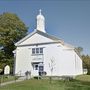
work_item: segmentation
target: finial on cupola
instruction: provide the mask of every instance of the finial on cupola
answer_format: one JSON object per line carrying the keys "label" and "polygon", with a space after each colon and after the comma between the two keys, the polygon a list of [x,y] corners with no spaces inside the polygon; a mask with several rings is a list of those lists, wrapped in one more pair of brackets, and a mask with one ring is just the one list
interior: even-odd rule
{"label": "finial on cupola", "polygon": [[39,13],[41,15],[42,10],[40,8]]}
{"label": "finial on cupola", "polygon": [[36,20],[37,18],[37,25],[36,29],[45,33],[46,32],[45,29],[45,19],[43,15],[42,14],[42,10],[40,8],[39,13],[39,15],[38,13]]}

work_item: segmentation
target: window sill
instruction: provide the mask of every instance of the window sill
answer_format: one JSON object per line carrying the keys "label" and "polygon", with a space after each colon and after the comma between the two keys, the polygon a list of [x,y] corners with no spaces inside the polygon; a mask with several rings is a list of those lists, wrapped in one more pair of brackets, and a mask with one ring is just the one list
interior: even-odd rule
{"label": "window sill", "polygon": [[32,54],[32,56],[35,56],[42,55],[44,54]]}

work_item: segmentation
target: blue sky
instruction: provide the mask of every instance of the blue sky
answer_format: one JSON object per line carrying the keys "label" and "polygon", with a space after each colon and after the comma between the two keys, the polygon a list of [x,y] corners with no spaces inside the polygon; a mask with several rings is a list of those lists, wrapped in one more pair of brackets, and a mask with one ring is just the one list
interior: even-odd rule
{"label": "blue sky", "polygon": [[90,55],[90,22],[90,0],[0,0],[0,14],[2,14],[4,12],[9,12],[17,14],[20,18],[26,25],[30,29],[27,31],[32,32],[36,27],[36,17],[39,12],[37,11],[40,9],[42,9],[42,12],[45,17],[46,23],[46,31],[50,34],[54,35],[59,38],[64,40],[66,42],[74,46],[79,47],[77,46],[83,47],[84,51],[83,52],[84,54],[88,54]]}

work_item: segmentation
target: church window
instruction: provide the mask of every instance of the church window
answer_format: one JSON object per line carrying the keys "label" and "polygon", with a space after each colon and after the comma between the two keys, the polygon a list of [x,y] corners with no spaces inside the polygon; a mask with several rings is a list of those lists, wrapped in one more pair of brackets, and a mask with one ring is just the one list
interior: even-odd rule
{"label": "church window", "polygon": [[39,54],[39,48],[36,48],[36,54]]}
{"label": "church window", "polygon": [[43,54],[43,48],[40,48],[40,53]]}
{"label": "church window", "polygon": [[43,54],[43,48],[32,48],[32,54]]}
{"label": "church window", "polygon": [[32,54],[35,54],[35,48],[32,48]]}

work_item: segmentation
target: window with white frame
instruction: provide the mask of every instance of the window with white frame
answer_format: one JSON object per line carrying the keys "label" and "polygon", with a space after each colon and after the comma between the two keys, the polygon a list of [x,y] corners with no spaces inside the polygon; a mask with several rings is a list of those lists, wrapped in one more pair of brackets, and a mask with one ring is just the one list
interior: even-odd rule
{"label": "window with white frame", "polygon": [[35,54],[35,48],[32,48],[32,54]]}
{"label": "window with white frame", "polygon": [[32,48],[32,54],[43,54],[43,48]]}
{"label": "window with white frame", "polygon": [[43,53],[43,48],[40,48],[40,53],[44,54]]}
{"label": "window with white frame", "polygon": [[39,48],[36,48],[36,54],[39,54]]}

